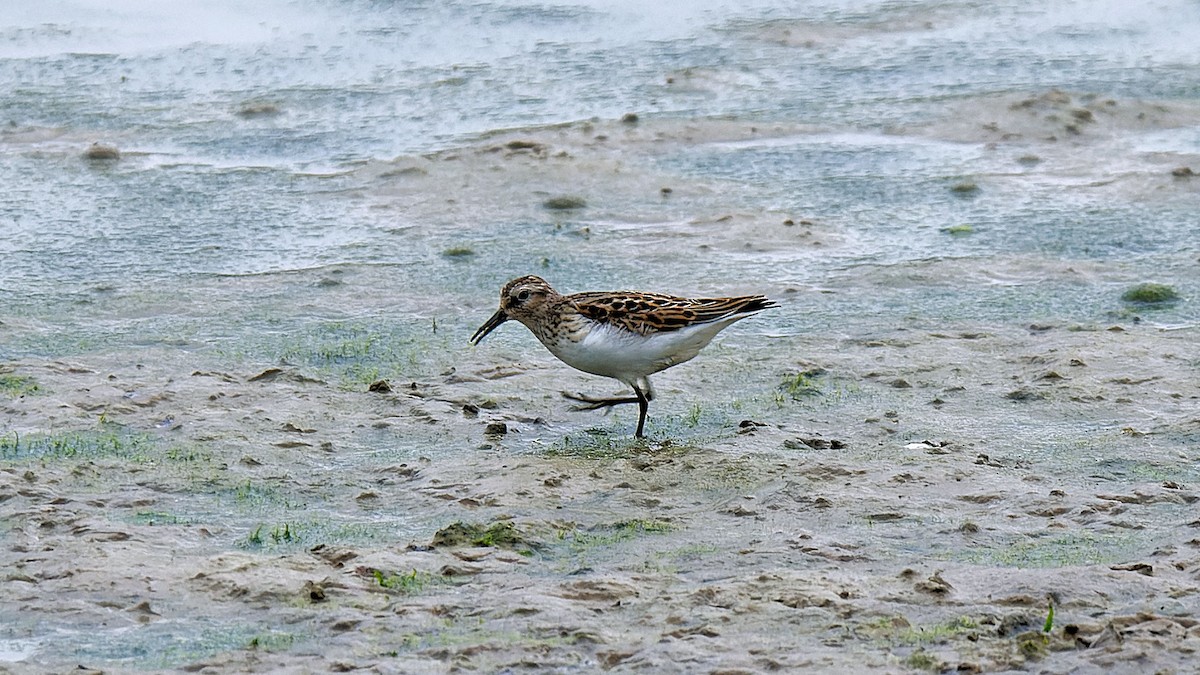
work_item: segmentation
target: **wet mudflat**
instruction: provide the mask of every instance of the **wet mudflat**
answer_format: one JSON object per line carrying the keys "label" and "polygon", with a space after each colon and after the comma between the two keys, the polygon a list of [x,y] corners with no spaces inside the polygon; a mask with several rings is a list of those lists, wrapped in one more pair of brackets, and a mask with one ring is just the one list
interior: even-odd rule
{"label": "wet mudflat", "polygon": [[[47,200],[26,180],[6,193],[0,351],[0,559],[5,570],[0,666],[11,670],[484,672],[1063,671],[1188,672],[1200,645],[1200,340],[1197,335],[1200,113],[1166,39],[1155,79],[1130,71],[1066,72],[1058,87],[1031,83],[1019,67],[1004,73],[1015,82],[946,93],[924,65],[929,44],[962,57],[960,38],[985,29],[948,8],[932,5],[902,16],[887,8],[792,20],[726,20],[707,38],[747,60],[709,63],[681,41],[659,58],[653,86],[621,92],[617,111],[517,124],[518,111],[421,147],[388,146],[374,93],[356,89],[343,157],[329,148],[333,138],[289,136],[323,118],[282,84],[274,97],[230,92],[220,111],[183,107],[201,121],[136,124],[102,134],[120,156],[89,157],[96,122],[18,120],[0,139],[8,171],[44,177],[60,197]],[[476,349],[466,339],[492,311],[505,279],[536,272],[565,292],[626,287],[688,295],[766,293],[782,306],[732,327],[694,361],[658,375],[645,443],[633,440],[634,410],[573,414],[559,392],[615,393],[618,385],[572,371],[549,356],[521,326],[506,325]],[[783,56],[846,79],[846,100],[790,100],[768,115],[759,103],[804,74]],[[471,69],[429,90],[432,101],[483,86]],[[1108,31],[1070,33],[1105,64]],[[211,130],[224,124],[245,134],[252,159]],[[872,40],[909,49],[871,63]],[[1169,36],[1164,27],[1134,27],[1133,35]]]}

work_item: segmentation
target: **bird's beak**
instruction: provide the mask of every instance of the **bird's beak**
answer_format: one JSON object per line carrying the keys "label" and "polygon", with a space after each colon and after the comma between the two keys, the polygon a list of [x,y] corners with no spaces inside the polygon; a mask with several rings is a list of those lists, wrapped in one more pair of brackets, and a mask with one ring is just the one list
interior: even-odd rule
{"label": "bird's beak", "polygon": [[509,318],[502,308],[494,314],[481,326],[477,330],[468,342],[476,345],[491,332],[509,319]]}

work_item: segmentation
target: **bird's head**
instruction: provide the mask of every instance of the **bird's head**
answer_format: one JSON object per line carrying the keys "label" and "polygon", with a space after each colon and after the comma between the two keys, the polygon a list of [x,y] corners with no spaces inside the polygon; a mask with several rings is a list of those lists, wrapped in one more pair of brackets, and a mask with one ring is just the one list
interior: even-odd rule
{"label": "bird's head", "polygon": [[525,323],[531,320],[549,299],[558,296],[553,288],[542,278],[531,275],[511,280],[502,289],[500,295],[500,308],[471,337],[470,342],[476,344],[507,320],[512,319]]}

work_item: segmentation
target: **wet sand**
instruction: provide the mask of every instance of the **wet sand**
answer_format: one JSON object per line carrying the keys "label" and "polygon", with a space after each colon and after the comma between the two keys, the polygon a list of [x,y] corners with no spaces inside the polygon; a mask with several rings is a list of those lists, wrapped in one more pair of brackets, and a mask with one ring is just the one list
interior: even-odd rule
{"label": "wet sand", "polygon": [[[459,264],[454,278],[411,279],[389,265],[344,265],[208,281],[243,318],[298,293],[263,321],[353,307],[366,332],[338,324],[306,333],[287,323],[279,331],[290,346],[272,351],[252,343],[253,323],[230,325],[243,344],[214,345],[203,334],[0,365],[6,424],[0,491],[8,629],[0,638],[3,667],[18,672],[90,670],[459,672],[885,672],[1189,672],[1200,648],[1198,328],[1118,297],[1143,271],[1081,258],[951,254],[890,264],[852,262],[864,236],[849,217],[757,207],[737,185],[663,169],[663,152],[842,131],[715,120],[687,126],[612,121],[500,133],[455,150],[356,169],[345,210],[415,223],[406,235]],[[678,259],[680,245],[731,276],[704,273],[687,292],[766,292],[784,306],[738,325],[694,361],[659,375],[647,442],[632,439],[632,412],[572,414],[557,392],[616,390],[557,363],[516,325],[474,350],[465,338],[494,308],[497,270],[476,260],[506,235],[462,225],[483,212],[490,222],[542,221],[544,241],[580,241],[581,256],[614,261],[636,245],[642,264]],[[1129,201],[1188,199],[1190,184],[1162,169],[1189,160],[1128,153],[1136,167],[1112,177],[1079,158],[1125,153],[1122,124],[1146,124],[1137,112],[1049,141],[1062,124],[1081,124],[1077,94],[1036,93],[968,104],[996,118],[963,128],[960,116],[896,133],[1039,159],[1033,176],[976,175],[977,189],[1004,192],[1006,181],[1046,188],[1060,181]],[[752,260],[794,265],[830,256],[848,261],[823,278],[754,276]],[[6,316],[0,330],[25,342],[54,332],[36,321]],[[587,216],[547,215],[546,200],[563,195],[585,197]],[[1064,288],[1112,308],[1079,320]],[[405,325],[404,340],[382,329],[389,314]],[[570,291],[603,288],[583,270]],[[1169,265],[1195,264],[1194,241]]]}
{"label": "wet sand", "polygon": [[[73,656],[72,651],[162,624],[131,668],[174,666],[198,673],[272,668],[398,672],[606,670],[656,672],[767,672],[806,668],[990,672],[1091,670],[1187,672],[1200,642],[1196,619],[1200,542],[1196,536],[1195,376],[1173,362],[1196,358],[1194,335],[1147,328],[1072,332],[1062,327],[1015,331],[975,326],[943,334],[895,332],[833,342],[807,355],[854,393],[850,404],[813,392],[701,443],[682,433],[639,443],[619,432],[537,450],[515,450],[508,436],[560,437],[544,427],[576,424],[549,392],[568,377],[550,362],[517,373],[480,350],[448,377],[393,385],[393,392],[340,391],[288,367],[269,373],[188,373],[173,362],[114,371],[85,362],[16,364],[12,372],[35,379],[44,392],[5,403],[7,415],[42,416],[49,429],[101,413],[134,428],[156,427],[167,410],[182,428],[159,432],[184,451],[161,457],[131,441],[10,463],[0,474],[6,533],[7,594],[30,630],[42,621],[74,626],[64,651],[42,641],[21,667],[122,669],[120,661]],[[342,457],[344,440],[369,428],[437,427],[461,446],[436,458]],[[391,536],[386,524],[371,536],[317,524],[322,508],[352,511],[365,522],[412,510],[429,526],[413,536]],[[1068,456],[1045,458],[965,420],[1011,415]],[[254,499],[285,505],[257,534],[226,523],[219,510],[252,511]],[[458,522],[479,528],[457,539],[441,537]],[[1064,407],[1072,417],[1103,422],[1063,429]],[[508,437],[484,433],[496,421],[505,423]],[[1049,606],[1055,607],[1052,629],[1043,633]],[[512,384],[497,398],[497,376]],[[929,428],[939,435],[911,441]]]}

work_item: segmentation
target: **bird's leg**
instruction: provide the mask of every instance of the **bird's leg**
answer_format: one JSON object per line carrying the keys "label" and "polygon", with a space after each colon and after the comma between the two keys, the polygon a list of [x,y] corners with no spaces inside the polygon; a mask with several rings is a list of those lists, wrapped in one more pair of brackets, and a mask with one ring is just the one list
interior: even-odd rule
{"label": "bird's leg", "polygon": [[639,418],[635,437],[644,438],[644,426],[647,416],[649,402],[654,398],[653,390],[647,378],[643,378],[630,384],[636,397],[622,397],[600,398],[566,392],[562,392],[563,397],[584,404],[571,408],[576,411],[587,411],[613,407],[619,405],[636,403],[639,407]]}
{"label": "bird's leg", "polygon": [[[644,425],[646,420],[650,396],[642,391],[638,386],[634,385],[633,389],[637,397],[637,401],[639,405],[639,418],[635,436],[637,438],[644,438]],[[649,387],[649,382],[647,378],[645,380],[648,389]]]}
{"label": "bird's leg", "polygon": [[586,405],[575,406],[571,409],[578,411],[583,411],[596,410],[624,404],[640,403],[640,399],[627,397],[623,398],[600,398],[592,397],[581,394],[574,394],[567,392],[562,392],[563,397],[567,399],[585,404]]}

